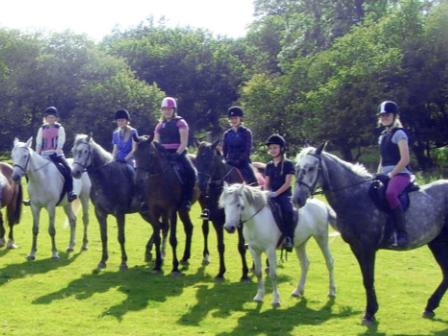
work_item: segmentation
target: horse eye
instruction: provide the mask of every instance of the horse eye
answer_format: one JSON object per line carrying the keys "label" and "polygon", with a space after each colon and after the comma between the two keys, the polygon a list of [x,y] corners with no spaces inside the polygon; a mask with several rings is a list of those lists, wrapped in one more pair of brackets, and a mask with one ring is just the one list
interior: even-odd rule
{"label": "horse eye", "polygon": [[311,172],[312,171],[316,168],[314,167],[310,167],[309,171]]}

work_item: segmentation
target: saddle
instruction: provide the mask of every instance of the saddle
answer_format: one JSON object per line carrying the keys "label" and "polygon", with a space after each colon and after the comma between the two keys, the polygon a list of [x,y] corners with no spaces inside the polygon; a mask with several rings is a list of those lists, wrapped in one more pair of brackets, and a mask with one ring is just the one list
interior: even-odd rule
{"label": "saddle", "polygon": [[[387,213],[391,213],[391,210],[387,201],[385,194],[387,187],[388,181],[384,183],[377,179],[375,179],[372,183],[369,189],[369,194],[373,201],[376,206],[382,211]],[[409,184],[398,197],[404,211],[408,209],[410,205],[409,193],[414,191],[418,191],[420,189],[419,185],[415,181],[415,177],[411,178],[411,182]]]}
{"label": "saddle", "polygon": [[[278,203],[271,199],[268,199],[268,203],[273,215],[275,222],[277,225],[280,231],[282,232],[283,220],[283,216],[281,210],[281,209]],[[298,213],[297,209],[295,209],[294,214],[294,231],[296,227],[297,225]],[[277,243],[277,247],[278,249],[281,245],[284,238],[285,237],[283,233],[282,233]]]}
{"label": "saddle", "polygon": [[185,185],[185,177],[186,179],[185,169],[183,165],[176,161],[171,161],[171,163],[173,166],[173,168],[179,180],[182,185]]}
{"label": "saddle", "polygon": [[58,202],[57,201],[56,205],[59,205],[65,195],[68,191],[67,180],[67,175],[70,174],[61,163],[57,161],[50,155],[49,157],[58,170],[61,174],[64,180],[63,186]]}

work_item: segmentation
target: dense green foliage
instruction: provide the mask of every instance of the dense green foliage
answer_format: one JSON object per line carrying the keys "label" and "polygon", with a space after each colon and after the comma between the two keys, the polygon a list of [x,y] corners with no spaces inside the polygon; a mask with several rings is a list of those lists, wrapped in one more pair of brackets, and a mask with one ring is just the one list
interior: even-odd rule
{"label": "dense green foliage", "polygon": [[254,131],[255,145],[260,145],[270,134],[277,132],[285,136],[293,153],[306,141],[317,143],[328,139],[347,161],[357,160],[364,152],[364,148],[375,145],[379,131],[376,127],[376,108],[381,101],[391,98],[399,104],[403,123],[411,133],[413,155],[421,169],[433,166],[432,149],[448,145],[448,138],[445,129],[448,119],[448,2],[444,0],[350,0],[336,1],[254,0],[254,19],[245,38],[233,39],[221,36],[215,37],[207,30],[184,27],[168,28],[163,20],[155,23],[152,17],[129,29],[114,31],[97,45],[83,36],[65,32],[48,35],[41,33],[27,34],[0,27],[0,104],[2,128],[0,132],[1,150],[9,149],[13,136],[25,138],[35,134],[45,107],[52,104],[58,107],[70,138],[76,133],[94,131],[99,144],[110,147],[110,133],[114,129],[113,114],[117,108],[127,108],[133,117],[133,124],[142,133],[151,133],[159,114],[158,107],[164,94],[178,98],[179,114],[187,119],[191,128],[191,137],[204,138],[206,131],[217,137],[227,127],[225,113],[232,104],[242,104],[247,114],[246,123]]}

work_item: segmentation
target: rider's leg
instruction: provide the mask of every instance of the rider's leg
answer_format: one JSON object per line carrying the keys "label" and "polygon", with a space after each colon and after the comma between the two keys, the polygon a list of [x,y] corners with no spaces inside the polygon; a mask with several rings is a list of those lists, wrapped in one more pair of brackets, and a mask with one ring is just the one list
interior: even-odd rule
{"label": "rider's leg", "polygon": [[398,174],[389,181],[388,186],[386,192],[386,198],[390,206],[395,221],[397,232],[397,246],[402,247],[407,247],[408,243],[408,238],[406,228],[405,217],[403,209],[398,198],[398,197],[410,182],[410,175],[406,174]]}
{"label": "rider's leg", "polygon": [[249,161],[243,161],[242,163],[241,161],[240,167],[239,167],[246,181],[246,183],[252,186],[258,186],[258,181],[256,177],[254,169],[250,163]]}
{"label": "rider's leg", "polygon": [[189,211],[191,208],[193,202],[194,188],[196,184],[197,178],[197,172],[195,168],[189,158],[185,151],[181,156],[180,159],[185,171],[185,188],[182,202],[181,203],[181,209]]}
{"label": "rider's leg", "polygon": [[73,192],[73,178],[71,174],[71,169],[66,160],[64,156],[59,156],[54,157],[55,161],[60,163],[64,166],[65,174],[65,179],[68,192],[68,201],[71,202],[77,198],[77,194]]}
{"label": "rider's leg", "polygon": [[285,237],[282,243],[282,247],[288,251],[291,252],[294,245],[294,211],[290,195],[277,196],[277,201],[281,208],[282,214],[282,230]]}

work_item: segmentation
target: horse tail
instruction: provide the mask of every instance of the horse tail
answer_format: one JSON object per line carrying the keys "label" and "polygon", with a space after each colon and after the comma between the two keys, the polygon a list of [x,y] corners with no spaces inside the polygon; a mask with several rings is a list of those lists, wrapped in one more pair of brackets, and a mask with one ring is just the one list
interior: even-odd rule
{"label": "horse tail", "polygon": [[[81,203],[79,199],[80,198],[77,198],[71,203],[73,212],[75,216],[79,211],[81,208]],[[63,228],[66,229],[69,225],[69,219],[66,215],[66,219],[64,223]]]}
{"label": "horse tail", "polygon": [[328,205],[326,203],[326,205],[328,212],[328,221],[330,225],[335,231],[339,232],[338,228],[337,227],[337,215],[333,209]]}
{"label": "horse tail", "polygon": [[22,207],[23,195],[22,186],[19,184],[17,187],[15,194],[15,202],[14,206],[10,204],[7,208],[7,214],[9,225],[18,224],[20,221],[22,211]]}

